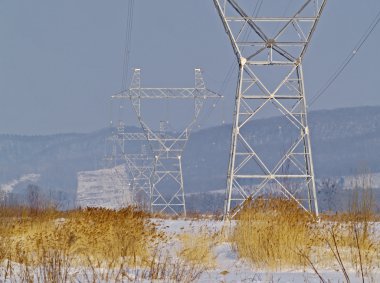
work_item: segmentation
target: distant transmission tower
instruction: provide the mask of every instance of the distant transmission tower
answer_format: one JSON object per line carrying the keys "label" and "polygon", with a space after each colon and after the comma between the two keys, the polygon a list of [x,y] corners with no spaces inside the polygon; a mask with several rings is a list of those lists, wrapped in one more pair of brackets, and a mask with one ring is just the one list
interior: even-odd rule
{"label": "distant transmission tower", "polygon": [[[205,84],[200,69],[195,69],[195,88],[142,88],[141,85],[140,69],[135,69],[130,89],[113,96],[113,98],[120,99],[130,99],[135,110],[141,126],[145,133],[146,138],[149,142],[154,155],[154,168],[151,179],[150,200],[151,208],[152,212],[164,212],[178,214],[186,214],[183,178],[182,165],[182,155],[191,132],[198,118],[206,100],[212,98],[220,98],[220,96],[206,89]],[[146,123],[142,116],[141,109],[142,100],[185,99],[194,101],[194,109],[192,118],[185,128],[179,132],[168,131],[168,121],[161,121],[159,130],[156,131]],[[183,117],[178,117],[178,119],[183,119]]]}
{"label": "distant transmission tower", "polygon": [[134,205],[137,205],[142,208],[150,207],[149,200],[150,202],[150,180],[153,170],[153,159],[151,154],[147,152],[146,145],[142,144],[140,153],[130,153],[127,151],[131,141],[138,142],[142,142],[146,141],[146,137],[144,133],[136,132],[126,132],[125,125],[121,120],[110,138],[108,139],[112,144],[112,155],[107,159],[111,160],[114,159],[113,166],[115,166],[119,163],[124,163],[128,177],[128,182],[129,186],[127,189],[131,195],[131,200]]}
{"label": "distant transmission tower", "polygon": [[136,154],[128,154],[126,157],[127,163],[131,163],[128,168],[130,173],[132,177],[131,181],[131,186],[133,194],[133,202],[143,209],[149,210],[151,209],[150,204],[151,177],[153,173],[154,165],[152,155],[148,153],[144,145],[143,145],[140,153]]}
{"label": "distant transmission tower", "polygon": [[[302,64],[305,53],[327,0],[213,0],[231,43],[239,64],[238,82],[235,100],[235,106],[225,206],[225,217],[234,217],[246,201],[269,197],[282,197],[295,200],[303,208],[318,215],[318,210],[308,123]],[[265,125],[272,134],[269,140],[263,140],[255,135],[255,130]],[[276,125],[268,125],[261,118],[280,113]]]}

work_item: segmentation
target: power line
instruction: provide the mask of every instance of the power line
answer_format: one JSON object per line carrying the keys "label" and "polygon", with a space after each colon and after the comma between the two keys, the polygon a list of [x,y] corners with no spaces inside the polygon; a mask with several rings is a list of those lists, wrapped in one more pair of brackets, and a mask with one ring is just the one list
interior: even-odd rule
{"label": "power line", "polygon": [[309,107],[313,105],[322,95],[326,93],[326,92],[342,73],[347,67],[353,59],[358,53],[365,43],[369,38],[376,28],[380,22],[380,10],[373,21],[357,43],[353,49],[338,68],[330,77],[325,84],[314,96],[309,104]]}
{"label": "power line", "polygon": [[[127,15],[126,19],[125,30],[124,40],[123,53],[122,78],[121,85],[121,90],[126,90],[129,76],[130,61],[130,57],[132,41],[133,19],[134,12],[135,0],[127,0],[126,11],[126,15]],[[110,105],[110,124],[111,128],[117,124],[113,124],[114,116],[115,115],[117,116],[116,120],[122,119],[123,105],[121,104],[117,105],[117,109],[114,114],[113,104],[113,100],[111,98]]]}
{"label": "power line", "polygon": [[127,85],[129,66],[132,38],[133,23],[134,7],[135,0],[127,0],[127,19],[125,37],[124,56],[123,60],[122,81],[122,90],[126,89]]}

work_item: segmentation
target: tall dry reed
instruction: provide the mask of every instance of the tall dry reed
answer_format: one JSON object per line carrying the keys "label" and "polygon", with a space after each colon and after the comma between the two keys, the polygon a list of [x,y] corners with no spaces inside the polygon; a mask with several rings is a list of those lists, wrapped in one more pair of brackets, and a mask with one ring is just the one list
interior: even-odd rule
{"label": "tall dry reed", "polygon": [[263,267],[273,269],[278,269],[284,267],[300,267],[306,264],[304,257],[298,252],[302,249],[302,254],[310,255],[313,239],[311,233],[313,218],[299,207],[299,205],[293,201],[274,198],[270,200],[263,200],[259,199],[243,209],[238,216],[236,228],[232,236],[233,245],[240,257],[247,258],[254,264],[259,267]]}
{"label": "tall dry reed", "polygon": [[[319,270],[333,268],[341,271],[345,280],[349,280],[349,270],[355,270],[357,275],[362,278],[372,278],[373,270],[380,270],[380,240],[379,235],[380,231],[376,230],[376,216],[373,211],[373,204],[369,190],[359,195],[354,192],[349,211],[335,215],[321,215],[321,221],[317,222],[294,201],[276,199],[264,200],[259,199],[246,206],[238,216],[236,227],[231,237],[232,244],[239,256],[248,260],[256,266],[274,270],[290,268],[300,268],[311,267],[320,277]],[[325,280],[320,276],[321,281]]]}

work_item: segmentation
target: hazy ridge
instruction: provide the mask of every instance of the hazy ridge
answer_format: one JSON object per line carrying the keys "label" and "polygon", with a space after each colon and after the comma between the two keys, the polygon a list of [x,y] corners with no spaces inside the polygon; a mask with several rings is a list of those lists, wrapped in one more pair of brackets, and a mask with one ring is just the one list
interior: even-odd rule
{"label": "hazy ridge", "polygon": [[[80,134],[61,134],[41,136],[0,135],[0,184],[6,184],[26,174],[39,174],[40,178],[35,183],[47,191],[59,191],[68,197],[76,196],[77,182],[77,172],[100,169],[104,167],[103,159],[105,155],[105,140],[110,135],[111,129],[102,129],[96,132]],[[380,173],[380,106],[366,107],[346,108],[334,110],[312,111],[309,116],[309,122],[311,130],[316,178],[322,178],[332,176],[352,175],[364,168]],[[224,125],[201,130],[193,133],[185,151],[183,161],[185,188],[186,192],[204,192],[224,188],[228,161],[231,125]],[[281,141],[287,128],[277,128],[278,122],[275,117],[262,120],[259,124],[249,125],[258,147],[270,154],[270,145]],[[27,183],[20,182],[13,191],[18,194],[25,190]],[[137,147],[134,143],[130,147]],[[137,129],[131,128],[131,132]]]}

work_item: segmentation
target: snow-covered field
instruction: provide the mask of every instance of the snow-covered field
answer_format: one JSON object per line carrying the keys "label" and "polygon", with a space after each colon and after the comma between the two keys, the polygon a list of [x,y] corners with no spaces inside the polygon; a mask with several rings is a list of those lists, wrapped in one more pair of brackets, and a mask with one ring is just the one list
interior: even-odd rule
{"label": "snow-covered field", "polygon": [[[201,269],[200,275],[195,282],[246,282],[267,283],[276,282],[280,283],[291,282],[299,283],[304,282],[347,282],[341,270],[336,266],[328,268],[318,269],[320,275],[326,281],[321,281],[317,274],[310,268],[300,269],[286,269],[271,271],[258,268],[246,261],[239,258],[232,245],[226,240],[228,235],[232,232],[236,224],[234,221],[228,222],[213,220],[198,219],[194,220],[176,219],[152,219],[158,229],[167,235],[166,239],[161,243],[159,252],[164,255],[169,255],[171,262],[180,262],[180,254],[183,249],[183,236],[188,235],[196,237],[205,234],[215,239],[212,235],[220,235],[210,247],[209,251],[212,255],[213,266]],[[137,267],[129,269],[124,267],[123,271],[125,275],[123,281],[117,281],[103,278],[115,278],[120,271],[118,269],[112,270],[105,268],[94,268],[69,266],[60,268],[67,274],[68,281],[63,280],[58,282],[168,282],[189,282],[191,281],[141,279],[141,272],[145,272],[143,268]],[[42,279],[46,271],[46,267],[33,267],[33,269],[28,271],[32,267],[28,267],[15,263],[11,263],[12,279],[2,280],[7,269],[7,263],[5,260],[0,266],[0,283],[21,282],[26,278],[25,273],[35,278],[29,282],[49,282]],[[359,274],[354,271],[348,269],[348,275],[352,283],[359,282],[363,282]],[[373,270],[371,278],[366,278],[364,282],[380,282],[380,270]],[[377,223],[377,230],[380,234],[380,223]],[[188,264],[186,272],[194,266]],[[182,261],[182,265],[186,265],[186,261]]]}
{"label": "snow-covered field", "polygon": [[[306,282],[322,282],[311,268],[303,270],[294,270],[288,269],[273,271],[264,270],[256,268],[246,261],[239,259],[231,244],[222,240],[216,244],[212,250],[216,265],[214,269],[205,270],[197,282],[280,282],[293,282],[297,283]],[[196,235],[200,233],[207,233],[211,234],[220,232],[227,235],[234,227],[235,223],[212,220],[166,220],[156,219],[155,221],[158,225],[159,229],[172,236],[164,248],[168,249],[173,256],[178,253],[181,247],[180,239],[182,234],[191,234]],[[334,267],[317,270],[323,278],[328,282],[346,282],[342,271]],[[352,283],[357,282],[362,282],[362,278],[353,270],[348,270],[348,274]],[[380,282],[380,270],[374,270],[373,274],[373,278],[366,278],[366,282]],[[380,223],[377,230],[380,232]]]}

